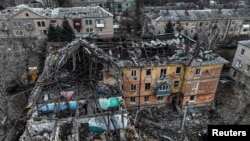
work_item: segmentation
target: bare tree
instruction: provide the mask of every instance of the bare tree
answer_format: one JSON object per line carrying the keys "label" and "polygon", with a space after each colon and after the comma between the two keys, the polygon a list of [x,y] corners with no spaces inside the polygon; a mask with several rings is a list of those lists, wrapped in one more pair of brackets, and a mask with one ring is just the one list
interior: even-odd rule
{"label": "bare tree", "polygon": [[17,116],[15,112],[12,108],[12,103],[11,103],[9,98],[8,98],[11,92],[10,92],[16,85],[20,79],[21,73],[25,71],[24,58],[22,57],[24,50],[16,45],[14,41],[12,40],[8,40],[1,46],[0,59],[0,72],[1,70],[0,77],[0,117],[1,121],[2,135],[0,135],[0,140],[5,140],[5,138],[9,136],[8,132],[9,132],[11,127],[13,127],[13,122],[16,118]]}
{"label": "bare tree", "polygon": [[226,38],[226,33],[228,29],[226,28],[228,27],[227,25],[229,21],[227,19],[223,19],[215,18],[215,20],[210,21],[212,22],[198,23],[201,25],[197,25],[198,29],[197,30],[197,34],[195,34],[194,39],[196,39],[205,50],[211,50],[215,49],[218,45],[218,43]]}

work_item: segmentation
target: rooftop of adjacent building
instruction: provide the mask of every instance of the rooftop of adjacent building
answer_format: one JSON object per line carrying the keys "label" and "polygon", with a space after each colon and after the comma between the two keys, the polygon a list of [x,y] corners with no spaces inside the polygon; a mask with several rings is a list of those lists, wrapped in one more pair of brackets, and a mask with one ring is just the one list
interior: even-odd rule
{"label": "rooftop of adjacent building", "polygon": [[240,19],[249,18],[249,15],[250,9],[206,9],[202,10],[162,10],[156,11],[151,14],[147,14],[153,19],[157,21],[173,20],[177,21],[175,20],[208,20],[227,19]]}
{"label": "rooftop of adjacent building", "polygon": [[98,18],[110,17],[114,16],[112,14],[101,7],[99,6],[95,6],[89,7],[91,6],[83,7],[79,7],[61,8],[32,8],[27,5],[22,4],[15,7],[10,7],[5,9],[1,11],[0,16],[0,20],[7,20],[13,16],[21,12],[22,10],[27,9],[35,13],[44,17],[51,18],[65,18],[63,17],[70,18],[85,18],[83,17]]}
{"label": "rooftop of adjacent building", "polygon": [[238,43],[245,46],[250,48],[250,40],[242,40],[244,41],[239,41]]}

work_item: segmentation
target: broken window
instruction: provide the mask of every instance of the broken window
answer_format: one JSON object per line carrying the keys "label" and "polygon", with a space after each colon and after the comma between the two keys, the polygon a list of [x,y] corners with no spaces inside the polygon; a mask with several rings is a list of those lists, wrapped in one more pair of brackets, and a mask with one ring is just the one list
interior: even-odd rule
{"label": "broken window", "polygon": [[151,69],[147,69],[146,72],[146,76],[151,76]]}
{"label": "broken window", "polygon": [[45,22],[43,21],[41,22],[43,27],[45,27]]}
{"label": "broken window", "polygon": [[41,27],[41,22],[39,20],[37,23],[38,27]]}
{"label": "broken window", "polygon": [[246,70],[247,72],[250,71],[250,65],[247,65]]}
{"label": "broken window", "polygon": [[158,101],[162,101],[163,100],[163,96],[158,96],[157,99]]}
{"label": "broken window", "polygon": [[240,55],[244,55],[245,49],[242,48],[240,52]]}
{"label": "broken window", "polygon": [[160,76],[160,78],[165,78],[166,77],[166,73],[167,69],[163,68],[165,69],[161,69]]}
{"label": "broken window", "polygon": [[241,60],[237,60],[236,63],[236,65],[235,66],[239,68],[240,66],[241,68]]}
{"label": "broken window", "polygon": [[202,22],[201,21],[199,26],[202,26]]}
{"label": "broken window", "polygon": [[145,90],[150,90],[150,83],[145,83]]}
{"label": "broken window", "polygon": [[200,74],[201,76],[201,68],[197,68],[196,71],[195,75],[199,76]]}
{"label": "broken window", "polygon": [[236,77],[237,73],[235,70],[233,73],[233,77]]}
{"label": "broken window", "polygon": [[131,72],[131,76],[134,77],[136,77],[136,70],[132,70]]}
{"label": "broken window", "polygon": [[131,103],[135,103],[135,97],[131,97],[130,99]]}
{"label": "broken window", "polygon": [[131,91],[135,91],[136,89],[136,84],[131,84]]}
{"label": "broken window", "polygon": [[179,81],[174,81],[174,87],[178,87],[179,85]]}
{"label": "broken window", "polygon": [[191,96],[190,97],[190,101],[194,101],[195,100],[195,96],[193,95]]}
{"label": "broken window", "polygon": [[145,102],[148,102],[149,100],[149,96],[145,96],[144,99]]}
{"label": "broken window", "polygon": [[181,67],[177,67],[176,70],[176,74],[180,74],[181,72]]}

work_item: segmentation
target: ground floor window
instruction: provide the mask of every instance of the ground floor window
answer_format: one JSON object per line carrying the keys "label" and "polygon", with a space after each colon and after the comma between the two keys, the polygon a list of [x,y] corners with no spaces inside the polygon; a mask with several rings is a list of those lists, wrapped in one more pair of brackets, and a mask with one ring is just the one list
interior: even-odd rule
{"label": "ground floor window", "polygon": [[163,96],[158,96],[157,99],[158,101],[162,101],[163,100]]}

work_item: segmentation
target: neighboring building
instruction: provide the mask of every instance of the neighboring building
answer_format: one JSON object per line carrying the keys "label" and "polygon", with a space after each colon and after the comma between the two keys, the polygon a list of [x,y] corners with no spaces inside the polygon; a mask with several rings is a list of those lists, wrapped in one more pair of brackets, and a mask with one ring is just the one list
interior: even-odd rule
{"label": "neighboring building", "polygon": [[128,10],[130,11],[134,9],[135,7],[135,1],[133,0],[73,0],[72,3],[75,6],[83,5],[86,6],[98,6],[102,7],[111,12],[114,14],[117,14],[124,11]]}
{"label": "neighboring building", "polygon": [[233,60],[231,69],[230,70],[230,74],[232,78],[233,79],[238,82],[242,82],[240,83],[245,84],[248,82],[249,82],[250,72],[250,56],[249,58],[250,50],[250,40],[243,40],[245,41],[240,41],[238,42],[238,46]]}
{"label": "neighboring building", "polygon": [[57,25],[61,25],[65,17],[69,22],[75,32],[76,36],[80,37],[84,37],[88,35],[88,34],[92,32],[96,32],[100,37],[113,37],[113,15],[109,12],[98,6],[94,7],[83,7],[61,8],[30,8],[21,6],[23,7],[19,7],[9,8],[1,11],[0,18],[2,32],[0,32],[0,38],[13,37],[46,37],[47,31],[50,24]]}
{"label": "neighboring building", "polygon": [[151,19],[150,22],[154,26],[155,30],[154,34],[165,34],[165,28],[166,24],[170,19],[176,32],[180,31],[182,33],[190,37],[194,37],[198,33],[205,31],[207,29],[211,29],[211,25],[218,27],[219,31],[218,37],[221,41],[226,40],[231,36],[243,36],[245,35],[249,37],[250,33],[250,18],[249,14],[250,10],[248,9],[207,9],[203,10],[161,10],[156,12],[148,12],[146,15]]}

